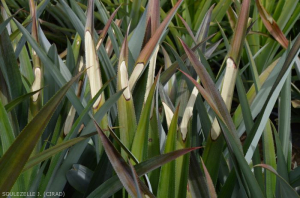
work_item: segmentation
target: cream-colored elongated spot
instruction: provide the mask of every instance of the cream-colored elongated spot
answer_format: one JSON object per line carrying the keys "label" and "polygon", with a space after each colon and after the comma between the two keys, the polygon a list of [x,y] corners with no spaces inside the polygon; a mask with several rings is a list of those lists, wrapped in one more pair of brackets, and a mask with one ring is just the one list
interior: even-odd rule
{"label": "cream-colored elongated spot", "polygon": [[131,97],[130,89],[128,85],[128,74],[126,65],[125,61],[123,61],[120,66],[120,79],[121,87],[122,89],[126,88],[123,93],[124,96],[126,100],[129,100]]}
{"label": "cream-colored elongated spot", "polygon": [[229,68],[227,67],[232,68],[236,68],[236,66],[234,62],[231,58],[228,58],[226,62],[226,68]]}
{"label": "cream-colored elongated spot", "polygon": [[[91,96],[94,97],[101,88],[103,85],[102,86],[102,81],[100,73],[100,69],[98,60],[95,49],[94,42],[91,35],[89,31],[86,31],[85,36],[85,50],[86,62],[87,72],[89,79],[91,92]],[[93,105],[93,108],[97,108],[99,106],[101,99],[102,96],[100,95]]]}
{"label": "cream-colored elongated spot", "polygon": [[102,42],[102,37],[97,44],[96,49],[98,50]]}
{"label": "cream-colored elongated spot", "polygon": [[263,11],[266,18],[272,25],[273,23],[273,19],[267,11],[260,5],[262,10]]}
{"label": "cream-colored elongated spot", "polygon": [[129,86],[131,91],[132,91],[134,86],[140,75],[143,70],[144,66],[144,63],[138,63],[135,67],[130,77],[129,82]]}
{"label": "cream-colored elongated spot", "polygon": [[214,119],[214,121],[212,125],[211,134],[211,136],[212,140],[216,140],[219,136],[221,132],[221,129],[217,120],[218,119]]}
{"label": "cream-colored elongated spot", "polygon": [[[233,93],[235,86],[236,78],[237,74],[237,70],[236,66],[234,62],[231,58],[228,58],[226,62],[226,70],[225,75],[223,81],[222,89],[221,91],[221,95],[227,108],[227,110],[230,110],[231,108]],[[217,120],[218,119],[215,119],[212,125],[211,136],[213,140],[216,140],[219,136],[221,132],[221,129]]]}
{"label": "cream-colored elongated spot", "polygon": [[74,107],[72,106],[69,111],[64,127],[64,135],[67,135],[71,129],[74,119],[76,111]]}
{"label": "cream-colored elongated spot", "polygon": [[83,58],[84,57],[80,56],[79,69],[78,70],[80,73],[83,69],[84,64],[83,59]]}
{"label": "cream-colored elongated spot", "polygon": [[162,103],[165,111],[167,123],[168,129],[169,129],[172,119],[174,114],[168,105],[163,102]]}
{"label": "cream-colored elongated spot", "polygon": [[222,97],[225,103],[228,110],[232,109],[231,108],[232,98],[236,80],[237,70],[236,66],[234,62],[231,58],[228,58],[227,61],[225,76],[224,76],[222,89],[221,94]]}
{"label": "cream-colored elongated spot", "polygon": [[[35,91],[41,88],[41,69],[39,68],[35,68],[35,77],[34,81],[32,85],[32,91]],[[35,93],[32,97],[34,102],[37,101],[38,97],[40,93],[41,92],[39,92]]]}
{"label": "cream-colored elongated spot", "polygon": [[188,102],[183,115],[182,121],[180,127],[181,132],[182,136],[182,139],[184,140],[186,139],[187,131],[188,133],[187,129],[189,121],[193,114],[193,109],[198,93],[199,93],[197,88],[195,86],[194,88]]}
{"label": "cream-colored elongated spot", "polygon": [[155,72],[156,62],[158,52],[159,48],[159,45],[157,45],[151,58],[149,62],[149,67],[147,81],[146,86],[146,90],[144,99],[144,103],[146,103],[147,98],[151,88],[154,81]]}

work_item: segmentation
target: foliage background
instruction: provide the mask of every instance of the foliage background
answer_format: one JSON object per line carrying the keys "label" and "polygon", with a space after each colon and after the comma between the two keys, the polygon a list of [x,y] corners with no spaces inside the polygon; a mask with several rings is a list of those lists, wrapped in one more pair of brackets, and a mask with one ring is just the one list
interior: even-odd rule
{"label": "foliage background", "polygon": [[1,0],[0,35],[0,192],[7,192],[34,192],[41,195],[47,192],[64,192],[67,197],[218,197],[297,197],[300,178],[300,137],[298,132],[300,116],[300,93],[299,89],[300,69],[299,53],[300,45],[299,31],[300,2],[287,0],[199,0],[160,0],[101,0]]}

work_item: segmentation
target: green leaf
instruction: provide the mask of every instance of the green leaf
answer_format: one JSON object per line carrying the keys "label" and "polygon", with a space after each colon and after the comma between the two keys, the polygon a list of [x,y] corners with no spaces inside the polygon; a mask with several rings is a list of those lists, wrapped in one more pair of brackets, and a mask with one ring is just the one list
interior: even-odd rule
{"label": "green leaf", "polygon": [[268,13],[265,9],[261,4],[259,0],[256,0],[255,2],[262,20],[265,26],[275,39],[285,48],[287,48],[289,43],[288,41],[279,27],[272,17],[272,16],[268,14]]}
{"label": "green leaf", "polygon": [[[136,187],[137,193],[137,198],[142,198],[142,197],[143,191],[142,193],[139,181],[140,180],[137,174],[136,173],[136,172],[131,162],[129,161],[131,160],[128,160],[129,166],[130,164],[131,173],[134,179],[135,189]],[[153,196],[154,198],[154,195]]]}
{"label": "green leaf", "polygon": [[280,186],[282,190],[283,191],[281,191],[284,196],[285,197],[298,198],[299,196],[295,190],[289,185],[287,181],[278,174],[274,168],[269,165],[265,164],[261,164],[254,166],[257,167],[259,166],[264,168],[276,175],[280,180],[280,184],[281,184]]}
{"label": "green leaf", "polygon": [[217,198],[216,192],[214,186],[214,185],[209,174],[205,165],[203,162],[202,158],[201,161],[202,164],[203,170],[205,174],[206,179],[209,192],[209,197],[213,198]]}
{"label": "green leaf", "polygon": [[21,9],[19,10],[13,15],[8,18],[0,24],[0,34],[2,34],[2,33],[6,28],[6,27],[12,18],[20,11],[21,11]]}
{"label": "green leaf", "polygon": [[0,123],[0,131],[2,131],[1,134],[1,145],[3,153],[5,153],[14,141],[15,137],[12,126],[10,122],[9,117],[3,105],[1,99],[0,102],[0,118],[1,116]]}
{"label": "green leaf", "polygon": [[[158,117],[159,115],[158,111],[158,106],[156,106],[157,108],[153,108],[152,115],[152,116],[150,119],[150,124],[148,142],[148,158],[151,158],[160,155],[160,141],[159,134],[160,134],[158,125],[160,121]],[[149,178],[152,188],[153,194],[157,194],[158,185],[159,181],[160,173],[160,169],[157,169],[148,174]]]}
{"label": "green leaf", "polygon": [[[124,38],[119,59],[118,68],[117,90],[125,89],[123,93],[122,97],[120,97],[117,103],[118,107],[118,119],[120,127],[120,138],[122,142],[125,146],[126,147],[130,149],[132,145],[133,139],[136,132],[137,125],[134,105],[132,96],[130,88],[128,85],[128,50],[127,33],[125,37],[126,38]],[[121,153],[123,157],[125,157],[125,153],[122,149]]]}
{"label": "green leaf", "polygon": [[[279,136],[282,144],[282,148],[284,155],[286,161],[289,162],[290,160],[288,157],[288,153],[290,152],[291,138],[291,87],[291,75],[290,73],[287,77],[286,81],[284,84],[280,94],[279,109],[279,124],[278,122],[279,127],[278,132],[279,130]],[[290,170],[290,168],[287,169]]]}
{"label": "green leaf", "polygon": [[72,139],[56,145],[34,156],[29,159],[23,169],[23,171],[25,171],[40,163],[58,153],[63,150],[68,148],[79,142],[97,134],[96,132],[93,133]]}
{"label": "green leaf", "polygon": [[[84,166],[83,166],[79,164],[74,164],[71,170],[69,170],[66,174],[67,179],[71,186],[81,193],[84,193],[87,189],[93,174],[93,171]],[[96,132],[95,134],[97,134]]]}
{"label": "green leaf", "polygon": [[218,108],[217,112],[221,113],[220,114],[227,126],[232,132],[231,134],[235,141],[238,146],[242,150],[241,144],[237,135],[234,131],[235,131],[235,127],[233,124],[231,117],[223,100],[220,94],[215,87],[214,83],[207,72],[205,68],[192,51],[191,48],[190,50],[182,40],[181,42],[193,66],[201,80],[203,84],[205,89],[208,93],[213,100],[210,101],[214,102],[217,106]]}
{"label": "green leaf", "polygon": [[[162,166],[161,171],[158,189],[157,197],[160,198],[175,197],[175,180],[176,176],[175,161],[174,161]],[[165,147],[164,153],[168,153],[176,150],[176,143],[178,126],[177,124],[178,120],[179,106],[178,106],[173,116],[168,133],[167,139]]]}
{"label": "green leaf", "polygon": [[159,73],[156,78],[154,83],[153,84],[149,93],[149,95],[143,109],[142,110],[140,118],[135,135],[133,141],[131,150],[134,156],[136,157],[138,161],[142,161],[146,159],[147,159],[148,137],[149,123],[153,97],[156,87],[156,85],[160,75],[160,73]]}
{"label": "green leaf", "polygon": [[[256,148],[257,145],[264,128],[275,103],[281,89],[290,71],[294,61],[297,56],[299,52],[300,46],[300,36],[298,36],[293,45],[286,58],[282,68],[273,85],[270,91],[267,99],[261,111],[262,112],[258,118],[257,119],[250,133],[251,138],[247,139],[246,143],[247,147],[248,148]],[[251,159],[253,154],[253,150],[252,149],[248,149],[247,153],[246,154],[246,158],[247,160]]]}
{"label": "green leaf", "polygon": [[198,196],[202,198],[210,197],[209,195],[209,191],[207,182],[205,176],[203,172],[200,168],[199,163],[197,160],[197,158],[194,152],[192,152],[191,155],[189,171],[189,186],[192,197],[198,197]]}
{"label": "green leaf", "polygon": [[[15,19],[15,22],[18,27],[36,52],[39,57],[43,63],[46,69],[48,69],[48,70],[55,80],[57,84],[61,87],[62,86],[66,83],[66,78],[62,75],[65,73],[61,73],[57,67],[53,62],[47,55],[45,51],[38,45],[30,35],[28,31],[17,21]],[[82,113],[83,107],[81,103],[75,94],[74,89],[71,88],[71,90],[67,92],[67,96],[78,113]]]}
{"label": "green leaf", "polygon": [[[51,175],[52,179],[52,182],[48,182],[46,185],[48,186],[48,191],[62,191],[64,186],[66,182],[66,177],[65,179],[64,173],[69,170],[71,166],[75,163],[77,163],[85,148],[88,142],[88,140],[83,140],[83,141],[73,146],[73,147],[68,154],[67,158],[65,159],[61,165],[57,167],[59,169],[55,173]],[[107,113],[110,109],[116,102],[122,94],[123,90],[120,91],[110,96],[103,105],[97,112],[94,116],[94,119],[100,122],[101,120]],[[90,119],[81,133],[80,136],[86,135],[95,131],[94,127],[94,123],[92,119]],[[76,135],[76,133],[73,134]],[[56,164],[53,165],[56,166]],[[62,158],[64,157],[63,155]]]}
{"label": "green leaf", "polygon": [[149,59],[153,53],[167,27],[173,17],[181,4],[184,1],[180,0],[174,6],[167,16],[157,29],[154,34],[144,47],[136,61],[135,67],[130,77],[129,84],[130,89],[131,87],[131,91],[133,91],[135,85],[138,79],[144,70],[147,64]]}
{"label": "green leaf", "polygon": [[33,95],[38,92],[42,90],[43,88],[40,89],[29,93],[28,93],[17,98],[5,105],[5,110],[8,112],[12,111],[15,107],[27,99],[28,99]]}
{"label": "green leaf", "polygon": [[[205,90],[191,77],[183,72],[194,84],[198,89],[202,96],[204,97],[211,107],[215,112],[218,118],[219,123],[220,123],[223,130],[223,134],[227,143],[230,153],[231,156],[234,161],[234,166],[235,170],[239,172],[239,182],[243,184],[246,189],[246,183],[247,181],[247,185],[250,189],[251,194],[255,196],[264,197],[257,182],[254,177],[247,163],[241,150],[240,149],[240,142],[236,142],[236,139],[234,138],[232,133],[236,133],[234,128],[230,128],[233,123],[229,123],[229,124],[230,129],[227,128],[228,124],[224,122],[224,118],[220,116],[220,113],[213,101]],[[218,99],[220,101],[217,101],[223,103],[222,107],[223,109],[225,105],[224,102]],[[204,69],[204,73],[208,76],[208,74]],[[246,177],[243,177],[241,172],[239,171],[243,171],[243,175]],[[214,89],[216,88],[210,87],[210,89]],[[220,98],[220,95],[216,97]],[[233,121],[229,119],[229,122]],[[245,178],[246,181],[242,180]],[[219,145],[214,145],[217,146],[221,146]],[[202,80],[205,78],[201,78]]]}
{"label": "green leaf", "polygon": [[0,162],[0,174],[2,178],[0,182],[0,192],[9,192],[17,178],[18,178],[31,154],[42,133],[58,105],[64,97],[66,93],[71,86],[77,79],[81,74],[75,77],[59,90],[56,94],[39,112],[32,120],[22,131],[1,159]]}
{"label": "green leaf", "polygon": [[[99,126],[95,120],[94,123],[102,142],[103,146],[108,157],[115,171],[123,185],[129,194],[134,197],[137,197],[138,191],[139,190],[135,188],[135,181],[134,177],[131,173],[131,169],[130,167],[121,156],[120,154],[113,145],[107,137]],[[143,183],[139,180],[140,185],[141,183],[142,190],[144,195],[151,197],[153,197],[151,192],[147,188],[144,183]]]}
{"label": "green leaf", "polygon": [[[23,93],[23,85],[21,80],[22,80],[20,72],[13,48],[7,32],[8,31],[3,31],[0,36],[0,68],[7,85],[9,92],[10,96],[9,97],[10,99],[14,99],[22,95]],[[2,21],[2,16],[0,16],[0,24]]]}
{"label": "green leaf", "polygon": [[102,31],[101,35],[99,37],[96,45],[96,49],[98,50],[104,39],[106,35],[113,20],[113,19],[117,13],[119,9],[122,6],[120,5],[112,14],[105,25],[105,26]]}
{"label": "green leaf", "polygon": [[[199,148],[187,148],[189,149],[184,149],[175,151],[170,153],[160,155],[152,158],[139,164],[134,166],[136,171],[139,176],[142,176],[155,169],[177,158],[178,157],[190,152]],[[100,197],[103,198],[109,197],[122,188],[122,184],[119,180],[117,176],[114,176],[108,180],[103,184],[93,191],[87,198],[97,197],[98,198]]]}

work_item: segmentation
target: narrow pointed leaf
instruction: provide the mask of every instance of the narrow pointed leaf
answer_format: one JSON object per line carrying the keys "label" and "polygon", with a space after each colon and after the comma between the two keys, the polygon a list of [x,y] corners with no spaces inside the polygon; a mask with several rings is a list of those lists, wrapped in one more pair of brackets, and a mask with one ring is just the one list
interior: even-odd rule
{"label": "narrow pointed leaf", "polygon": [[272,166],[265,164],[259,164],[253,167],[261,167],[266,169],[276,175],[279,180],[280,178],[280,182],[282,193],[284,196],[285,197],[296,198],[300,197],[299,196],[296,191],[292,188],[286,180],[280,176],[277,172]]}
{"label": "narrow pointed leaf", "polygon": [[101,33],[101,34],[98,39],[96,46],[96,50],[98,50],[104,39],[107,34],[108,31],[111,24],[112,23],[114,18],[121,6],[121,4],[112,14],[105,25]]}
{"label": "narrow pointed leaf", "polygon": [[270,91],[266,101],[263,106],[261,112],[262,112],[257,119],[250,133],[251,137],[245,142],[247,146],[248,151],[247,149],[246,158],[247,160],[251,159],[253,154],[253,149],[248,149],[251,148],[256,148],[257,145],[264,128],[274,106],[277,98],[279,96],[280,90],[281,90],[288,75],[291,70],[293,63],[297,57],[300,47],[300,37],[298,34],[298,36],[293,43],[293,45],[287,56],[281,69]]}
{"label": "narrow pointed leaf", "polygon": [[[139,164],[134,166],[136,171],[139,176],[142,176],[155,169],[177,158],[178,157],[190,152],[199,148],[187,148],[189,149],[184,149],[175,151],[170,153],[160,155],[152,158]],[[88,198],[97,197],[105,198],[109,197],[122,188],[122,184],[116,175],[108,180],[103,184],[93,191],[88,197]]]}
{"label": "narrow pointed leaf", "polygon": [[285,48],[287,48],[289,43],[285,36],[276,22],[272,17],[266,10],[262,5],[259,0],[256,0],[255,2],[262,20],[265,26],[272,36]]}
{"label": "narrow pointed leaf", "polygon": [[186,21],[178,14],[177,15],[180,19],[184,25],[187,30],[189,34],[193,40],[194,43],[197,43],[197,41],[191,29],[188,25]]}
{"label": "narrow pointed leaf", "polygon": [[0,173],[1,177],[0,186],[0,192],[9,192],[14,183],[22,171],[34,148],[42,133],[54,112],[57,107],[65,95],[68,90],[81,74],[81,73],[75,77],[64,86],[60,90],[39,112],[32,120],[23,130],[1,159],[0,162]]}
{"label": "narrow pointed leaf", "polygon": [[141,197],[149,198],[147,197],[155,198],[155,197],[150,191],[146,185],[142,182],[141,181],[139,177],[136,172],[135,168],[134,167],[130,161],[129,159],[129,162],[128,162],[130,166],[131,171],[134,179],[135,184],[138,194],[138,198],[143,198]]}
{"label": "narrow pointed leaf", "polygon": [[155,32],[158,28],[160,24],[160,1],[158,0],[150,0],[148,4],[147,16],[146,21],[147,21],[151,18],[150,22],[151,24],[151,35],[153,36]]}
{"label": "narrow pointed leaf", "polygon": [[73,168],[66,173],[66,177],[71,186],[81,193],[84,193],[87,189],[92,177],[93,173],[93,171],[86,167],[82,165],[78,164],[75,164],[71,167]]}
{"label": "narrow pointed leaf", "polygon": [[[255,196],[264,197],[262,192],[259,187],[257,182],[254,177],[253,173],[251,171],[249,166],[244,157],[244,155],[240,149],[240,142],[237,143],[235,139],[232,134],[233,131],[235,131],[235,127],[232,132],[231,130],[232,129],[228,129],[228,125],[224,121],[219,112],[216,108],[214,102],[201,86],[191,77],[183,72],[194,84],[197,87],[199,91],[207,101],[208,103],[215,112],[218,118],[218,120],[223,130],[223,134],[225,138],[228,147],[231,155],[235,161],[234,162],[234,166],[235,170],[239,172],[239,181],[242,182],[243,177],[241,172],[240,171],[242,170],[246,180],[247,184],[251,191],[251,193],[255,195]],[[244,185],[246,185],[245,182]],[[216,145],[219,146],[221,145]]]}
{"label": "narrow pointed leaf", "polygon": [[[175,178],[176,172],[175,165],[175,161],[174,161],[162,166],[161,171],[158,189],[157,197],[160,198],[175,197]],[[172,119],[168,133],[165,149],[164,153],[168,153],[173,151],[176,150],[176,139],[178,127],[178,123],[177,125],[178,120],[179,106],[178,106],[176,110]]]}
{"label": "narrow pointed leaf", "polygon": [[140,185],[138,181],[139,179],[138,175],[137,175],[133,166],[131,162],[130,161],[129,159],[128,162],[130,166],[131,172],[134,179],[135,187],[137,190],[137,198],[142,198],[142,193]]}
{"label": "narrow pointed leaf", "polygon": [[148,139],[148,133],[149,127],[150,117],[152,102],[157,83],[160,75],[160,71],[153,84],[149,93],[149,95],[142,111],[141,114],[140,118],[134,138],[131,150],[134,155],[140,161],[144,161],[147,157],[147,151],[148,143],[147,145]]}
{"label": "narrow pointed leaf", "polygon": [[195,153],[191,153],[190,161],[189,174],[189,186],[192,197],[196,197],[198,196],[202,198],[209,197],[209,190],[208,186],[207,181],[204,174],[202,169],[201,169]]}
{"label": "narrow pointed leaf", "polygon": [[5,109],[3,105],[1,99],[0,101],[0,118],[1,116],[0,122],[0,126],[1,136],[0,134],[1,140],[1,148],[3,153],[5,153],[10,146],[13,142],[15,138],[14,131],[13,133],[13,128],[10,121],[8,114]]}
{"label": "narrow pointed leaf", "polygon": [[209,194],[211,198],[217,198],[217,195],[215,190],[214,185],[209,174],[205,165],[202,159],[201,158],[202,168],[203,166],[203,171],[204,171],[207,182],[207,185],[209,190]]}
{"label": "narrow pointed leaf", "polygon": [[[135,184],[134,179],[131,173],[130,167],[121,156],[119,152],[118,152],[99,126],[95,121],[94,123],[95,125],[99,135],[103,144],[103,146],[112,165],[118,176],[123,185],[127,191],[131,196],[137,197],[137,189],[135,188]],[[144,195],[151,196],[146,192],[142,192],[147,194]]]}
{"label": "narrow pointed leaf", "polygon": [[145,47],[144,47],[136,61],[136,63],[133,71],[130,77],[129,84],[129,85],[132,91],[137,81],[144,69],[148,61],[154,50],[161,38],[168,25],[183,1],[184,0],[179,0],[170,11],[166,18],[164,20],[160,25],[151,38],[147,43]]}
{"label": "narrow pointed leaf", "polygon": [[[125,147],[130,149],[132,145],[133,139],[136,132],[137,125],[134,105],[132,96],[130,88],[128,84],[128,50],[127,33],[124,39],[119,59],[118,68],[117,90],[125,89],[123,93],[122,97],[120,97],[117,104],[118,110],[118,117],[120,128],[120,137],[121,141],[125,146]],[[125,154],[123,150],[122,149],[121,153],[124,158]]]}
{"label": "narrow pointed leaf", "polygon": [[139,162],[131,152],[121,141],[113,131],[112,128],[108,127],[110,134],[114,139],[119,146],[125,151],[127,155],[126,157],[130,158],[131,159],[137,164],[139,163]]}
{"label": "narrow pointed leaf", "polygon": [[0,24],[0,34],[2,34],[3,30],[5,30],[7,25],[8,25],[11,19],[20,11],[22,10],[20,9],[15,13],[13,13],[15,14],[11,16],[4,21]]}
{"label": "narrow pointed leaf", "polygon": [[7,112],[9,112],[13,109],[18,105],[24,101],[29,98],[33,95],[42,90],[43,88],[40,89],[29,93],[28,93],[19,97],[15,99],[9,103],[5,105],[5,108]]}
{"label": "narrow pointed leaf", "polygon": [[68,148],[79,142],[97,134],[97,132],[95,132],[87,135],[75,138],[62,143],[56,145],[34,156],[29,159],[23,169],[23,171],[25,171],[31,168],[49,158],[63,150]]}
{"label": "narrow pointed leaf", "polygon": [[[101,89],[102,85],[102,80],[99,62],[94,43],[93,32],[94,28],[94,2],[93,0],[89,0],[86,25],[85,30],[85,50],[86,64],[86,68],[88,68],[87,73],[89,78],[91,93],[91,97],[94,97],[99,90]],[[103,93],[97,100],[95,104],[93,105],[94,111],[98,111],[96,110],[105,102],[104,95]]]}

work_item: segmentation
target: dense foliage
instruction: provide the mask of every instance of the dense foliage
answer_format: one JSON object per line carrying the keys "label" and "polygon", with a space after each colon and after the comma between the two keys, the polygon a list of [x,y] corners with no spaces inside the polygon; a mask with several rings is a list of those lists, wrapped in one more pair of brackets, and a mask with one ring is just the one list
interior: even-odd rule
{"label": "dense foliage", "polygon": [[300,125],[300,61],[298,56],[300,48],[299,26],[300,22],[300,2],[292,0],[147,0],[1,0],[0,31],[0,197],[112,197],[159,197],[163,198],[202,197],[297,197],[300,184],[300,170],[296,164],[300,162],[299,135],[297,130]]}

